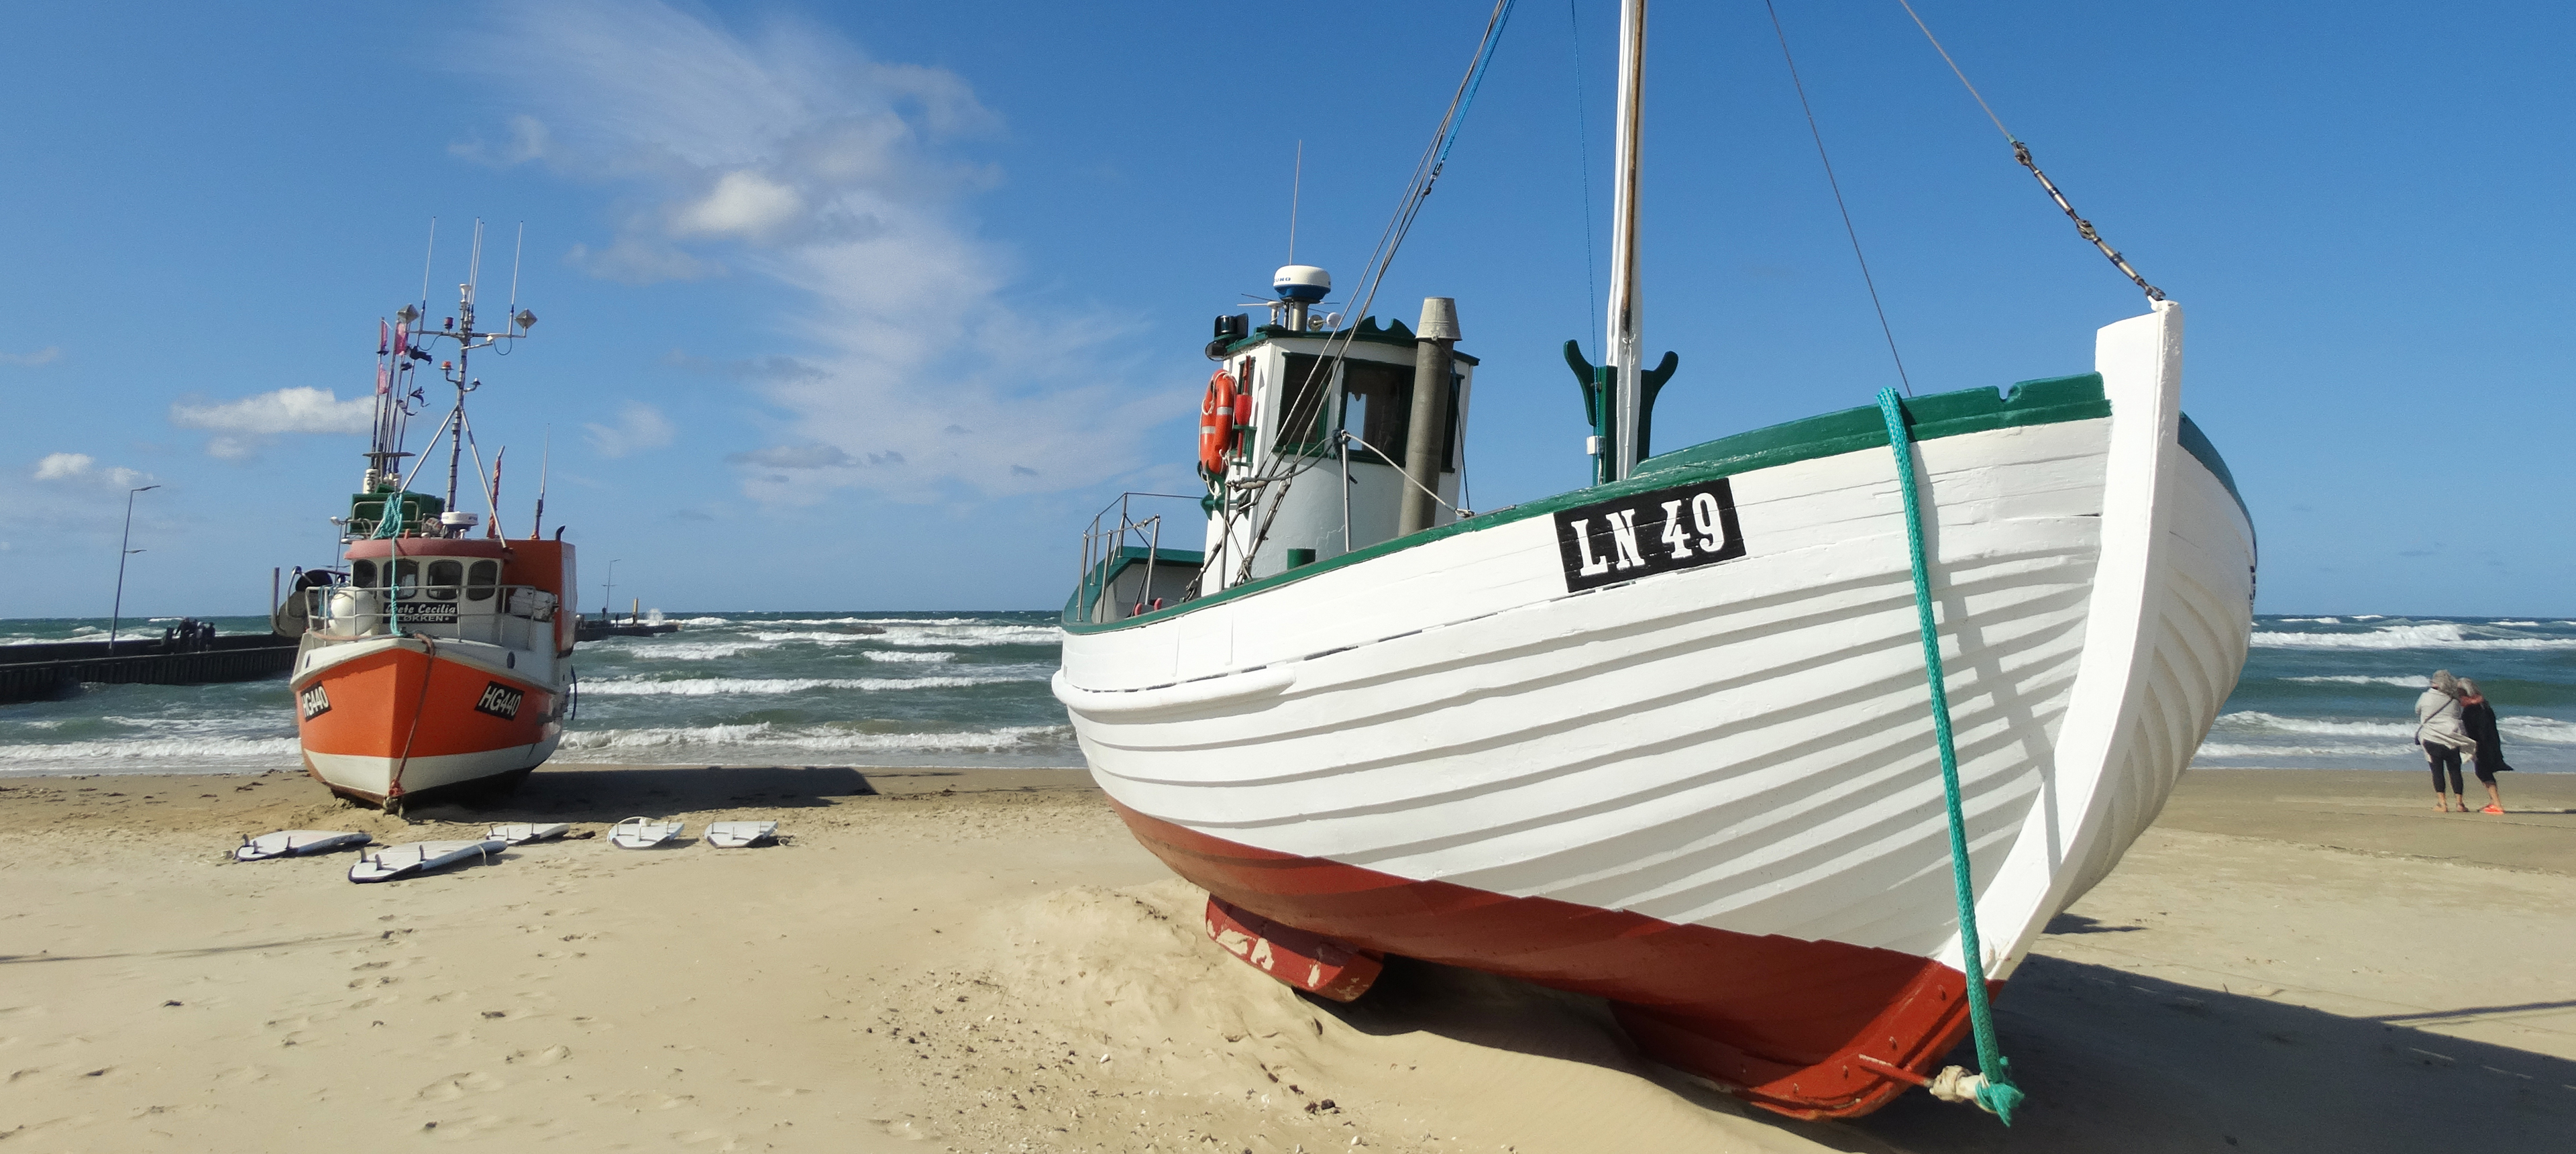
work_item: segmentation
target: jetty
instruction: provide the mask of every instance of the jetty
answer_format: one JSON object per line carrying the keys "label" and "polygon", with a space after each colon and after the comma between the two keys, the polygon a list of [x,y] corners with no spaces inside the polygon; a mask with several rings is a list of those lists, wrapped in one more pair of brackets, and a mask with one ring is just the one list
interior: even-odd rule
{"label": "jetty", "polygon": [[187,619],[160,637],[23,644],[0,648],[0,703],[13,703],[64,695],[82,683],[179,685],[254,680],[285,674],[292,666],[299,640],[266,633],[218,635],[206,624]]}

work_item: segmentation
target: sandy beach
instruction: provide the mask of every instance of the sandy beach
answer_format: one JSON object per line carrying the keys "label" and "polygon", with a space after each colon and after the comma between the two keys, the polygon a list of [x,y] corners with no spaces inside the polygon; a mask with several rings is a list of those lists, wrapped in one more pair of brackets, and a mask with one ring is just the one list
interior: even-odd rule
{"label": "sandy beach", "polygon": [[[1401,959],[1368,997],[1346,1008],[1304,1000],[1210,947],[1197,922],[1201,897],[1137,847],[1078,770],[552,767],[499,807],[426,806],[406,822],[343,806],[301,775],[179,775],[0,779],[12,851],[1,860],[0,1143],[20,1150],[272,1150],[303,1142],[724,1150],[1589,1151],[2534,1150],[2576,1133],[2576,777],[2508,776],[2509,815],[2435,815],[2419,774],[2200,769],[2112,877],[2063,918],[1999,1000],[2000,1031],[2031,1101],[2015,1127],[1917,1094],[1855,1123],[1805,1124],[1768,1117],[1636,1057],[1594,1002]],[[347,854],[239,865],[225,856],[241,835],[288,827],[362,829],[388,841],[467,836],[491,820],[573,820],[589,838],[528,847],[442,875],[369,887],[346,884]],[[596,834],[637,811],[690,821],[778,817],[789,840],[774,849],[617,851]]]}

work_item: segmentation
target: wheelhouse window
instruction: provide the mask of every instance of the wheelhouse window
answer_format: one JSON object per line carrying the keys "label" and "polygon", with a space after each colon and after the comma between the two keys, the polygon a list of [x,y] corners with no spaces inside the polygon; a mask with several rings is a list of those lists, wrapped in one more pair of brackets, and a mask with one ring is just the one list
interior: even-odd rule
{"label": "wheelhouse window", "polygon": [[1368,449],[1354,447],[1352,459],[1403,466],[1411,413],[1413,368],[1351,359],[1344,366],[1344,403],[1341,427],[1355,435]]}
{"label": "wheelhouse window", "polygon": [[434,560],[427,567],[428,599],[436,601],[452,601],[458,597],[458,586],[462,584],[464,569],[463,563],[453,560]]}
{"label": "wheelhouse window", "polygon": [[361,560],[353,561],[351,569],[351,584],[360,587],[376,587],[378,583],[378,566],[373,560]]}
{"label": "wheelhouse window", "polygon": [[419,561],[402,557],[394,562],[394,575],[395,597],[400,600],[410,600],[416,598],[419,592],[420,574]]}
{"label": "wheelhouse window", "polygon": [[1286,356],[1280,384],[1280,410],[1284,415],[1279,422],[1275,446],[1281,454],[1324,455],[1333,449],[1325,424],[1326,402],[1332,392],[1331,373],[1323,358],[1314,355],[1293,353]]}
{"label": "wheelhouse window", "polygon": [[498,583],[499,565],[497,561],[479,560],[472,563],[468,570],[466,595],[470,600],[484,601],[493,598]]}

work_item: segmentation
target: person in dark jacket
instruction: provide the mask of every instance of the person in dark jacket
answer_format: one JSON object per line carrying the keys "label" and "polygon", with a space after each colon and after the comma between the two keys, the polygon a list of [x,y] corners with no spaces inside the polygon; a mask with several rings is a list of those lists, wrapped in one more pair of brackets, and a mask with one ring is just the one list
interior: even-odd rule
{"label": "person in dark jacket", "polygon": [[2475,774],[2487,790],[2491,803],[2480,812],[2499,815],[2503,813],[2495,773],[2512,769],[2502,758],[2500,737],[2495,711],[2481,694],[2474,680],[2463,679],[2458,683],[2462,693],[2462,727],[2476,743],[2473,756]]}

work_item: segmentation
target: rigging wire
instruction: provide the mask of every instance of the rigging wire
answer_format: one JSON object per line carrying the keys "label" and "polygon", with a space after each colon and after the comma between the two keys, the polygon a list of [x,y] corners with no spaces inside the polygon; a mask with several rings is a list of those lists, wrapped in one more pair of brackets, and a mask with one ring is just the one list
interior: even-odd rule
{"label": "rigging wire", "polygon": [[1570,42],[1572,46],[1575,99],[1577,110],[1579,156],[1581,165],[1583,206],[1582,224],[1586,249],[1587,305],[1592,316],[1601,314],[1596,275],[1597,258],[1591,224],[1594,218],[1591,195],[1591,172],[1588,147],[1588,114],[1585,110],[1582,57],[1580,48],[1578,0],[1568,0]]}
{"label": "rigging wire", "polygon": [[1913,392],[1895,340],[1854,226],[1834,172],[1817,124],[1772,0],[1764,1],[1783,53],[1784,59],[1834,197],[1897,372],[1908,396]]}
{"label": "rigging wire", "polygon": [[[1364,290],[1351,314],[1365,319],[1395,258],[1445,165],[1517,0],[1498,0],[1469,67],[1414,170],[1396,210],[1371,253],[1361,280]],[[1301,454],[1283,472],[1254,478],[1256,484],[1278,483],[1268,496],[1268,507],[1238,566],[1237,581],[1248,580],[1253,561],[1272,526],[1296,477],[1331,458]],[[1345,358],[1358,327],[1356,323],[1338,333],[1338,346],[1328,344],[1328,355],[1319,358],[1284,406],[1287,413],[1300,413],[1320,382],[1326,388]],[[1314,398],[1320,410],[1323,398]]]}
{"label": "rigging wire", "polygon": [[2037,166],[2028,146],[2013,135],[1907,0],[1897,0],[1985,113],[2012,146],[2017,161],[2035,177],[2052,200],[2077,227],[2080,235],[2093,245],[2152,301],[2163,301],[2167,296],[2134,269],[2124,256],[2101,237],[2093,224],[2077,212],[2063,193]]}

